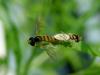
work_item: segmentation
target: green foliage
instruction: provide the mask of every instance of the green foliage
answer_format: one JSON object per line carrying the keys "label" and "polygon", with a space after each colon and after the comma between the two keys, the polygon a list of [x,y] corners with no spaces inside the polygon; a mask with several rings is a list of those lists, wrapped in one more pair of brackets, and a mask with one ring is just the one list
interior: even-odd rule
{"label": "green foliage", "polygon": [[[75,33],[79,35],[83,38],[84,35],[85,25],[88,19],[89,19],[97,13],[99,13],[100,7],[100,1],[98,0],[94,0],[91,6],[92,6],[88,11],[81,13],[79,13],[79,5],[76,0],[0,0],[0,20],[3,22],[5,31],[6,38],[7,52],[7,56],[4,60],[0,59],[0,65],[4,64],[8,70],[11,65],[9,65],[10,62],[14,62],[14,60],[11,61],[10,54],[12,53],[16,63],[12,63],[15,65],[16,75],[60,75],[60,73],[55,71],[57,70],[63,66],[66,64],[64,63],[70,63],[75,71],[72,75],[99,75],[100,73],[99,68],[100,70],[100,67],[95,67],[99,65],[95,64],[93,64],[93,61],[96,56],[100,56],[99,46],[100,44],[96,44],[96,45],[88,43],[87,45],[84,40],[80,40],[82,41],[78,43],[74,42],[66,42],[68,43],[63,42],[58,45],[54,45],[54,47],[57,47],[53,50],[57,53],[57,61],[52,61],[52,60],[46,53],[45,49],[41,49],[41,48],[39,45],[35,47],[31,47],[28,43],[27,40],[28,40],[30,36],[35,36],[35,31],[36,27],[35,26],[37,23],[36,19],[39,17],[40,17],[39,35],[55,35],[55,34],[64,32],[65,33]],[[83,58],[88,55],[89,55],[91,58],[91,60],[84,60],[89,57]],[[86,65],[89,64],[86,68],[84,66]],[[51,50],[52,52],[52,48],[50,48]],[[80,55],[82,54],[84,55],[82,56]],[[83,54],[87,54],[87,55],[85,55]]]}

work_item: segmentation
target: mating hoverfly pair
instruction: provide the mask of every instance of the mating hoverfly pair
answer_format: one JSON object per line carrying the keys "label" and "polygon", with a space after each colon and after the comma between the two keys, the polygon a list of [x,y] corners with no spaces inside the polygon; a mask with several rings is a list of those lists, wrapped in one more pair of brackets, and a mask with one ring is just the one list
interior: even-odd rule
{"label": "mating hoverfly pair", "polygon": [[[80,39],[79,35],[75,34],[71,34],[70,32],[69,34],[63,33],[59,33],[61,34],[57,34],[53,36],[45,35],[36,35],[35,37],[30,37],[28,41],[28,42],[31,46],[35,46],[38,44],[36,43],[47,42],[51,44],[56,44],[54,43],[59,44],[61,42],[66,42],[71,40],[72,41],[79,42],[80,40]],[[38,27],[40,24],[40,18],[38,18],[36,22],[38,23],[35,25],[35,31],[36,29],[35,33],[37,34],[39,32],[37,31],[41,31],[37,29],[40,29]],[[48,55],[51,57],[52,57],[52,52],[55,52],[51,50],[53,49],[49,50],[46,50]]]}

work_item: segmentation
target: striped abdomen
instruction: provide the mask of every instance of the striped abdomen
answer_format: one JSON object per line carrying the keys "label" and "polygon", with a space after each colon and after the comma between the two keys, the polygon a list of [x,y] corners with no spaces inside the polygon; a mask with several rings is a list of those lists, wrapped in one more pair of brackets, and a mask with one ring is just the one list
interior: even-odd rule
{"label": "striped abdomen", "polygon": [[69,35],[71,40],[75,40],[77,42],[81,41],[80,40],[79,36],[75,34],[71,34],[73,35]]}
{"label": "striped abdomen", "polygon": [[54,37],[45,35],[46,36],[38,36],[34,37],[39,40],[37,41],[42,41],[53,42],[57,41]]}

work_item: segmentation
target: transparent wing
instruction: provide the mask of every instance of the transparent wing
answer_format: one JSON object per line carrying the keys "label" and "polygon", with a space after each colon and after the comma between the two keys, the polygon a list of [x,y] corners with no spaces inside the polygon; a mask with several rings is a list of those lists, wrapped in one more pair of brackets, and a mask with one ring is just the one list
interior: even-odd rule
{"label": "transparent wing", "polygon": [[57,55],[55,51],[54,52],[54,48],[48,48],[46,51],[48,55],[49,55],[52,60],[57,61]]}
{"label": "transparent wing", "polygon": [[[54,46],[45,42],[44,43],[42,42],[37,44],[39,45],[37,46],[40,46],[43,50],[44,48],[46,52],[52,60],[55,60],[53,61],[57,60],[57,58],[55,50],[54,51],[55,47]],[[37,35],[39,35],[42,31],[41,32],[43,25],[42,27],[43,23],[42,22],[43,20],[41,16],[39,16],[36,18],[35,29],[34,34]]]}
{"label": "transparent wing", "polygon": [[49,45],[44,46],[44,48],[46,52],[53,61],[57,61],[58,59],[57,58],[57,54],[55,50],[56,48],[51,44],[47,44]]}
{"label": "transparent wing", "polygon": [[35,35],[39,35],[40,31],[41,19],[41,17],[39,15],[36,19],[35,24],[35,29],[34,33]]}

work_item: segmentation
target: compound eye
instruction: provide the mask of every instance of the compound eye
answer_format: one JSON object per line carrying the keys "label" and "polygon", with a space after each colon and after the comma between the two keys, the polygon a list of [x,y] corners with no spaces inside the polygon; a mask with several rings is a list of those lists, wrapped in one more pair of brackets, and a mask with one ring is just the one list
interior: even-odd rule
{"label": "compound eye", "polygon": [[33,37],[30,37],[28,41],[28,43],[32,46],[34,46],[35,45],[35,41]]}
{"label": "compound eye", "polygon": [[29,40],[33,40],[35,38],[31,37],[30,36]]}

